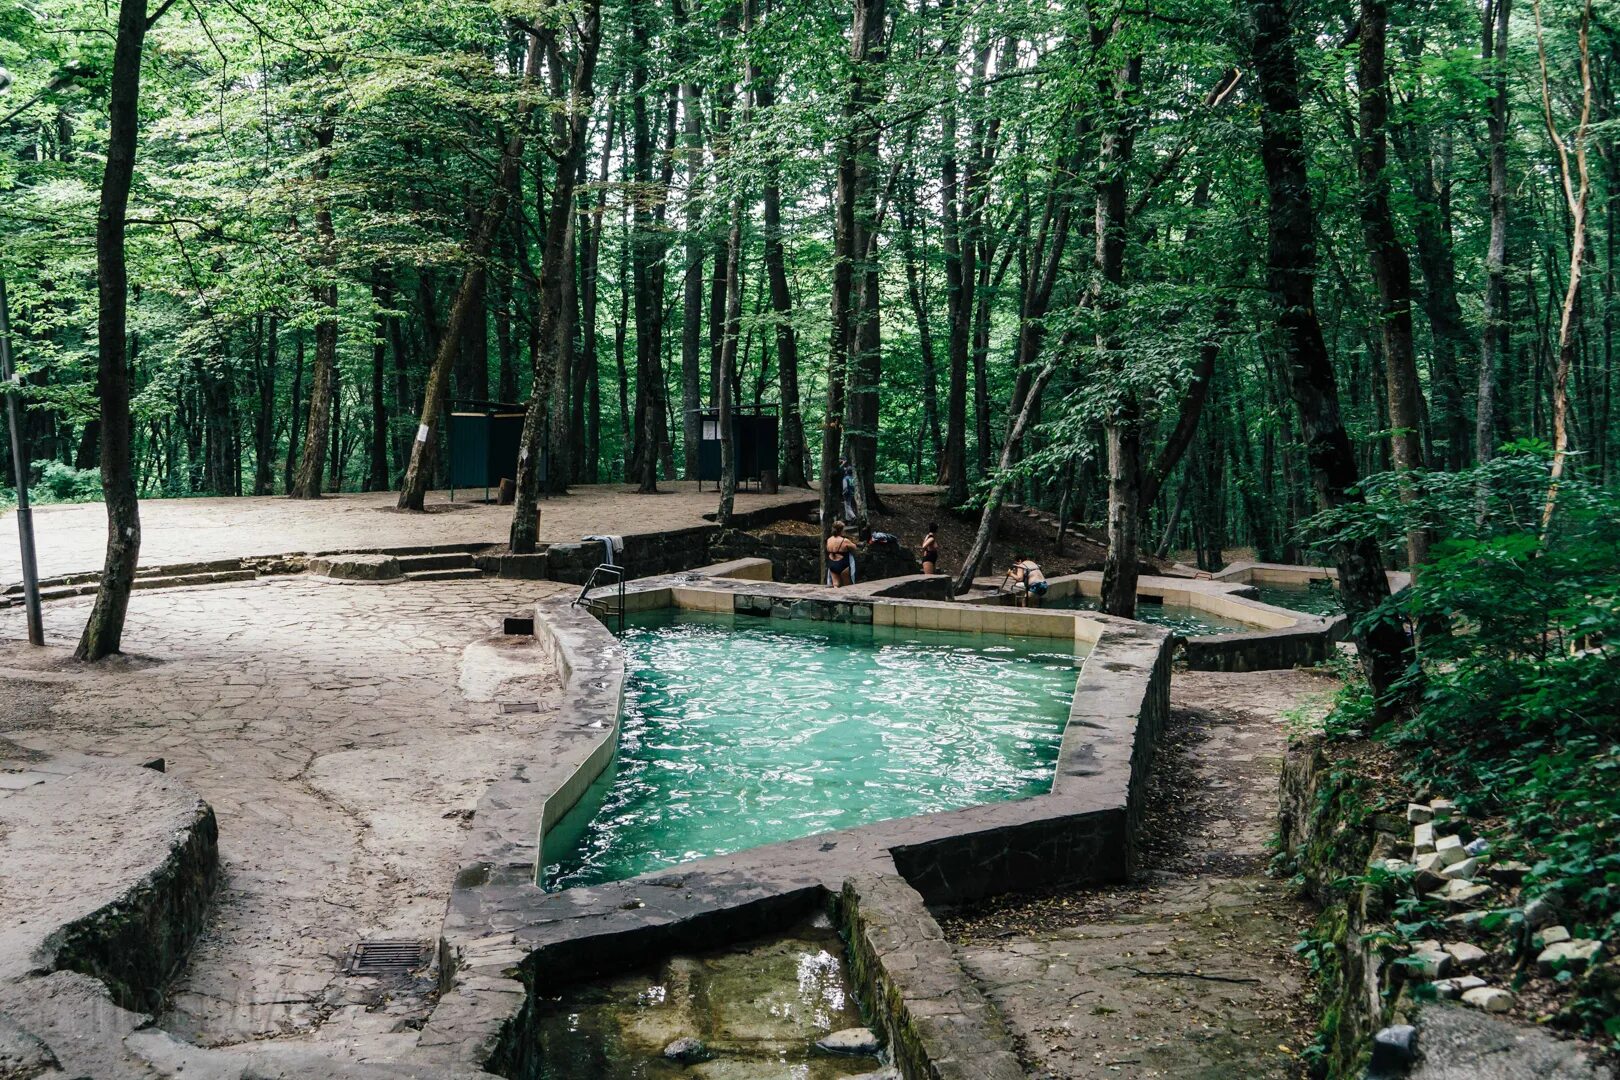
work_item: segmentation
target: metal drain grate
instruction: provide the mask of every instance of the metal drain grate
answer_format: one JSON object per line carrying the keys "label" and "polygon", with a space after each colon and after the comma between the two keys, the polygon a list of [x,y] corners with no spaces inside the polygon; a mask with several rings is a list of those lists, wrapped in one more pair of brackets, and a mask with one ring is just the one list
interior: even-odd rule
{"label": "metal drain grate", "polygon": [[500,704],[500,712],[504,714],[539,713],[539,702],[505,702]]}
{"label": "metal drain grate", "polygon": [[376,976],[381,975],[407,974],[427,965],[429,957],[429,944],[418,940],[400,939],[383,939],[360,942],[351,948],[345,967],[347,974]]}

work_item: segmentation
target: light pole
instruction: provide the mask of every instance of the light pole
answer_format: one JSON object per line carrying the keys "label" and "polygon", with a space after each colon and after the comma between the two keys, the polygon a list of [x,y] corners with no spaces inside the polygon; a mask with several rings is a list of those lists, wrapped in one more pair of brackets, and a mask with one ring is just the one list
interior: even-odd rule
{"label": "light pole", "polygon": [[[10,443],[16,478],[17,500],[17,518],[29,642],[40,647],[44,642],[34,538],[27,486],[28,464],[22,430],[18,392],[21,383],[13,374],[11,351],[9,312],[4,280],[0,276],[0,382],[5,384]],[[0,67],[0,94],[9,89],[12,79],[5,67]]]}

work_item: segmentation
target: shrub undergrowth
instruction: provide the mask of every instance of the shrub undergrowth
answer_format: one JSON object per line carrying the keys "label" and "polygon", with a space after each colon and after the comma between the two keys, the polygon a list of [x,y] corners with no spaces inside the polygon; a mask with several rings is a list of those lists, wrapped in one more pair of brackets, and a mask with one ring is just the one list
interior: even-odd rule
{"label": "shrub undergrowth", "polygon": [[[1369,533],[1393,548],[1413,526],[1429,529],[1435,541],[1412,586],[1389,601],[1409,626],[1423,628],[1408,685],[1422,687],[1416,708],[1377,728],[1365,684],[1352,682],[1336,701],[1325,725],[1331,737],[1369,736],[1396,748],[1410,765],[1413,782],[1452,797],[1471,815],[1505,821],[1503,848],[1525,854],[1533,867],[1526,894],[1553,893],[1573,933],[1620,944],[1620,565],[1620,498],[1578,477],[1561,483],[1550,529],[1541,529],[1549,472],[1543,447],[1521,443],[1490,464],[1458,474],[1417,476],[1417,497],[1402,500],[1393,475],[1370,479],[1366,506],[1319,516],[1310,525],[1319,537]],[[1620,1038],[1616,1000],[1594,992],[1577,997],[1566,1014],[1588,1030]]]}

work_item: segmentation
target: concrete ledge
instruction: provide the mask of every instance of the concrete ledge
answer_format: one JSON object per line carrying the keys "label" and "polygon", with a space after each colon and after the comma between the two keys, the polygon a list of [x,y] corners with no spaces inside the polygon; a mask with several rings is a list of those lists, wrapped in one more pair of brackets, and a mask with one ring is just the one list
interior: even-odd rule
{"label": "concrete ledge", "polygon": [[773,580],[773,566],[769,559],[753,557],[746,557],[713,564],[695,569],[691,573],[703,577],[726,578],[769,582]]}
{"label": "concrete ledge", "polygon": [[[102,980],[119,1006],[144,1010],[156,1005],[202,923],[217,877],[217,827],[212,809],[186,785],[156,770],[69,755],[10,762],[0,777],[0,853],[9,865],[30,867],[29,889],[11,892],[6,912],[0,912],[0,981],[58,970],[76,971]],[[119,839],[115,852],[90,837],[105,835]]]}
{"label": "concrete ledge", "polygon": [[545,580],[548,575],[548,560],[545,552],[530,554],[507,554],[476,555],[473,559],[473,566],[486,574],[507,579],[532,580]]}
{"label": "concrete ledge", "polygon": [[1020,1080],[1024,1075],[1006,1031],[990,1003],[962,967],[917,892],[898,876],[871,876],[847,880],[840,895],[839,922],[849,944],[852,971],[856,985],[884,1029],[893,1061],[905,1077],[927,1077],[933,1080]]}

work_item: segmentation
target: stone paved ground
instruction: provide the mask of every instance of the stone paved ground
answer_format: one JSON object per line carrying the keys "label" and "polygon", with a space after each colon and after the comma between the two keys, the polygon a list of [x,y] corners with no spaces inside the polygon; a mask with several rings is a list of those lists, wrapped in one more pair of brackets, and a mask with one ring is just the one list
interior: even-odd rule
{"label": "stone paved ground", "polygon": [[[505,543],[510,527],[512,508],[472,503],[466,496],[483,497],[482,489],[449,502],[444,492],[430,493],[427,513],[409,514],[394,510],[396,495],[390,492],[335,495],[316,501],[297,501],[279,497],[144,500],[141,504],[142,532],[141,564],[152,565],[310,551],[445,544]],[[691,482],[665,482],[660,496],[634,496],[634,489],[618,485],[578,486],[571,494],[542,501],[541,541],[574,541],[585,535],[638,533],[703,525],[702,514],[715,512],[719,498],[712,488],[699,493]],[[100,569],[105,555],[106,521],[104,506],[97,504],[36,506],[34,521],[42,577]],[[0,586],[21,580],[15,513],[0,514]],[[738,513],[805,499],[809,493],[801,489],[784,489],[776,497],[740,491],[735,502]],[[883,490],[907,491],[907,485],[882,485]]]}
{"label": "stone paved ground", "polygon": [[1283,712],[1332,686],[1322,677],[1298,671],[1230,675],[1179,670],[1172,685],[1173,721],[1155,776],[1146,842],[1146,871],[1135,885],[1006,900],[942,918],[964,964],[1002,1012],[1033,1075],[1041,1078],[1162,1077],[1180,1080],[1255,1080],[1299,1075],[1298,1053],[1309,1040],[1308,975],[1291,951],[1309,917],[1282,883],[1266,876],[1285,738]]}
{"label": "stone paved ground", "polygon": [[[535,598],[564,587],[547,582],[476,581],[372,586],[327,584],[300,575],[229,586],[134,594],[124,639],[133,656],[84,671],[65,659],[87,612],[83,602],[46,605],[50,657],[22,647],[20,610],[0,611],[0,738],[96,755],[166,757],[170,771],[196,788],[218,812],[223,877],[216,907],[162,1025],[206,1045],[303,1034],[356,1053],[387,1047],[389,1032],[419,1021],[427,1009],[426,983],[385,984],[342,976],[338,968],[351,944],[364,937],[435,938],[442,918],[465,822],[485,786],[524,758],[524,740],[554,709],[555,677],[502,683],[513,649],[534,649],[528,638],[475,644],[500,631],[502,616],[530,611]],[[539,713],[501,714],[500,700],[538,701]]]}

